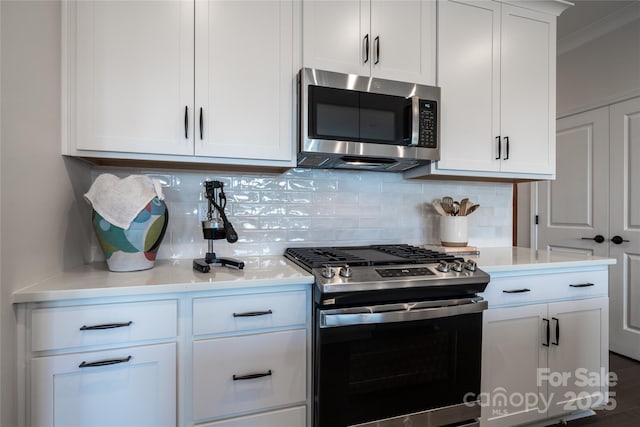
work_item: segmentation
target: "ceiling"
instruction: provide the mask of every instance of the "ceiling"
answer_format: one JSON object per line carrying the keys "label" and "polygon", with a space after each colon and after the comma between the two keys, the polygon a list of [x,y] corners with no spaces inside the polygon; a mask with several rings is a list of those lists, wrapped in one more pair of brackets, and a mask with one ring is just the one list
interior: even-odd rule
{"label": "ceiling", "polygon": [[567,9],[558,17],[557,24],[557,39],[559,40],[591,25],[598,25],[598,22],[604,20],[622,9],[640,1],[640,0],[568,0],[575,4],[575,5]]}

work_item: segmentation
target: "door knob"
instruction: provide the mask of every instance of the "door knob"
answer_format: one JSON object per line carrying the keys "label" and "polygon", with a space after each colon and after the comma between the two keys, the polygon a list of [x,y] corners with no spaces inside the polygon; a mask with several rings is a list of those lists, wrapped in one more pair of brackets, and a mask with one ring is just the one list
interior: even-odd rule
{"label": "door knob", "polygon": [[626,240],[624,239],[620,236],[617,235],[612,238],[611,237],[611,242],[615,243],[613,244],[618,244],[618,245],[622,243],[623,242],[629,242],[629,240]]}
{"label": "door knob", "polygon": [[[603,243],[605,240],[604,236],[600,235],[597,235],[591,238],[581,238],[584,240],[593,240],[597,243]],[[613,242],[613,239],[612,240]]]}

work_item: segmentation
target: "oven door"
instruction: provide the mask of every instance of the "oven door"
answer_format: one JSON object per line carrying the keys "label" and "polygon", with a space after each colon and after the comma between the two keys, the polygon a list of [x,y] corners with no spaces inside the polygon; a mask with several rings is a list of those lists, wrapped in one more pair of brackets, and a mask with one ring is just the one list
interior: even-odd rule
{"label": "oven door", "polygon": [[[406,425],[392,419],[401,416],[403,420],[410,414],[417,414],[420,425],[472,425],[481,409],[473,403],[480,390],[482,326],[482,313],[487,303],[480,298],[449,301],[437,301],[330,310],[317,310],[315,336],[315,427],[343,427],[389,419],[388,423],[379,423],[374,425]],[[439,417],[428,413],[442,409]]]}

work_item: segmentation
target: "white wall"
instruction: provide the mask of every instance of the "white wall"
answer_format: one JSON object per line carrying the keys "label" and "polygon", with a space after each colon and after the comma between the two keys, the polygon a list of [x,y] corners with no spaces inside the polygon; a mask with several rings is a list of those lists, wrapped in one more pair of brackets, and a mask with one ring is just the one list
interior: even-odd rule
{"label": "white wall", "polygon": [[0,425],[13,426],[17,424],[16,397],[16,339],[15,316],[10,302],[12,291],[41,279],[61,272],[64,268],[82,263],[88,238],[83,227],[77,227],[86,212],[86,207],[77,204],[73,186],[90,179],[90,169],[77,163],[65,162],[60,153],[60,3],[56,1],[20,1],[2,0],[0,4],[1,12],[1,47],[2,81],[1,114],[2,118],[0,167],[1,223],[0,312],[1,316],[0,349],[2,356],[0,371],[2,382],[0,390],[1,416]]}
{"label": "white wall", "polygon": [[[569,112],[575,113],[605,105],[640,94],[640,20],[636,20],[601,37],[567,52],[557,58],[557,107],[558,115],[562,116]],[[640,1],[636,7],[640,9]]]}

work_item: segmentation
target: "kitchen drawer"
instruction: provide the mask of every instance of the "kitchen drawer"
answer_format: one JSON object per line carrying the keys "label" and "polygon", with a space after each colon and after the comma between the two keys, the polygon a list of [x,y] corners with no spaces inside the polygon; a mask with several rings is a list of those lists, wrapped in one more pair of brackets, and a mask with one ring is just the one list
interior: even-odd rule
{"label": "kitchen drawer", "polygon": [[306,423],[306,409],[303,405],[297,407],[291,408],[248,416],[235,418],[227,420],[199,425],[198,427],[284,427],[305,427]]}
{"label": "kitchen drawer", "polygon": [[98,345],[125,344],[136,341],[168,338],[177,336],[177,300],[162,300],[127,303],[84,305],[33,309],[31,315],[32,351],[40,351]]}
{"label": "kitchen drawer", "polygon": [[193,410],[196,421],[217,417],[228,416],[247,411],[257,411],[287,404],[304,402],[306,398],[306,358],[307,340],[305,328],[287,331],[196,341],[193,345]]}
{"label": "kitchen drawer", "polygon": [[492,276],[491,280],[484,293],[479,294],[486,299],[491,307],[527,304],[557,300],[580,299],[604,296],[608,296],[608,270],[599,270],[550,274],[538,274],[523,276],[497,277]]}
{"label": "kitchen drawer", "polygon": [[280,292],[244,295],[200,298],[195,299],[193,303],[193,335],[199,335],[234,332],[291,326],[305,325],[307,312],[310,308],[310,303],[306,302],[306,291],[296,291],[292,292]]}

